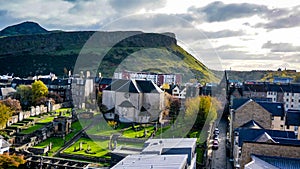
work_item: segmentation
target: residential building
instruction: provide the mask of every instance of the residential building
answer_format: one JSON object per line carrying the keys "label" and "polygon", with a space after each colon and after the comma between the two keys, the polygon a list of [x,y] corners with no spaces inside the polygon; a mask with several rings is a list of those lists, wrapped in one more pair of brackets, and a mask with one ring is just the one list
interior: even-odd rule
{"label": "residential building", "polygon": [[299,135],[300,131],[300,110],[289,109],[288,111],[287,109],[285,123],[285,129],[283,130],[289,131],[293,131],[298,139],[300,140],[300,133]]}
{"label": "residential building", "polygon": [[241,165],[243,149],[243,146],[244,142],[248,142],[269,143],[274,143],[278,144],[282,143],[286,144],[289,142],[293,142],[297,141],[294,132],[288,131],[275,130],[271,130],[265,129],[254,121],[249,121],[240,127],[234,130],[234,143],[233,150],[234,166],[237,168],[241,166],[243,167],[245,165]]}
{"label": "residential building", "polygon": [[[95,79],[90,76],[90,72],[88,71],[86,71],[85,76],[83,72],[80,73],[80,75],[74,75],[72,82],[72,90],[71,90],[74,107],[81,109],[90,108],[92,108],[87,106],[95,106],[96,104],[96,94],[95,96],[96,91],[95,87],[94,82]],[[93,105],[87,105],[87,103],[91,103]]]}
{"label": "residential building", "polygon": [[124,79],[128,80],[132,79],[137,80],[150,80],[152,81],[159,86],[165,83],[170,84],[181,84],[182,82],[182,74],[166,74],[147,72],[137,72],[123,71],[121,72],[115,72],[113,78],[118,79]]}

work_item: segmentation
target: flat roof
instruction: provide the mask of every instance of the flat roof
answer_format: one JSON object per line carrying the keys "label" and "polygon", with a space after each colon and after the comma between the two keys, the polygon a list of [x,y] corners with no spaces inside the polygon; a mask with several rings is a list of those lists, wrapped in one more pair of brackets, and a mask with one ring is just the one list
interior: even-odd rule
{"label": "flat roof", "polygon": [[112,169],[124,169],[122,168],[131,169],[150,168],[159,169],[163,168],[164,169],[181,169],[186,167],[184,167],[187,163],[187,155],[158,155],[152,154],[150,155],[130,155],[126,157],[114,166],[113,165]]}
{"label": "flat roof", "polygon": [[161,153],[163,149],[182,148],[189,148],[193,149],[196,145],[197,138],[170,138],[168,139],[150,139],[145,142],[145,146],[146,146],[142,152],[143,154],[152,153],[157,154],[161,154]]}

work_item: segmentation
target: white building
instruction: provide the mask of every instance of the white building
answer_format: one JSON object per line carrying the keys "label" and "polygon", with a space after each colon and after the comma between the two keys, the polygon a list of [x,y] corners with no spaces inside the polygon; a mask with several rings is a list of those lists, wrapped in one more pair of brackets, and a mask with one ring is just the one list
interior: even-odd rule
{"label": "white building", "polygon": [[10,144],[5,140],[4,140],[3,136],[0,135],[0,154],[2,154],[6,152],[9,152]]}

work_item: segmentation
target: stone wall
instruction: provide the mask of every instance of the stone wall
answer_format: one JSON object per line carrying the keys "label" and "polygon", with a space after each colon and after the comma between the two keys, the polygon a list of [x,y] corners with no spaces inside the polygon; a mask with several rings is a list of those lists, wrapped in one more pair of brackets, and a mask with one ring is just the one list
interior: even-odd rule
{"label": "stone wall", "polygon": [[236,110],[235,111],[233,119],[233,129],[235,129],[246,123],[251,120],[254,120],[260,125],[266,129],[271,129],[272,121],[271,113],[266,110],[254,101],[250,100],[250,101]]}
{"label": "stone wall", "polygon": [[50,150],[49,147],[49,146],[44,147],[46,148],[39,148],[29,147],[28,150],[29,151],[35,154],[36,155],[40,155],[44,154]]}
{"label": "stone wall", "polygon": [[245,165],[251,161],[251,154],[261,155],[270,156],[286,157],[291,158],[300,158],[300,145],[285,145],[273,143],[269,143],[249,142],[244,142],[242,147],[242,151],[240,163],[243,169]]}

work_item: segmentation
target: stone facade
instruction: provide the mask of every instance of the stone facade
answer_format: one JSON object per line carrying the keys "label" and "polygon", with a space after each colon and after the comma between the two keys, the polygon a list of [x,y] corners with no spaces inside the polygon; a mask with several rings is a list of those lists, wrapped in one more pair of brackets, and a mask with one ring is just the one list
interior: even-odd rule
{"label": "stone facade", "polygon": [[240,107],[236,110],[235,111],[233,117],[233,129],[235,129],[251,120],[253,120],[266,129],[271,129],[272,123],[272,117],[271,113],[270,113],[254,101],[253,100],[249,100],[249,101]]}
{"label": "stone facade", "polygon": [[275,130],[284,130],[285,122],[285,121],[284,117],[276,116],[274,116],[272,122],[272,129]]}
{"label": "stone facade", "polygon": [[272,144],[268,143],[248,142],[244,142],[242,147],[241,160],[241,168],[243,169],[245,165],[251,161],[251,154],[259,155],[272,156],[284,157],[293,158],[300,158],[300,146],[298,145],[285,145],[273,143]]}

